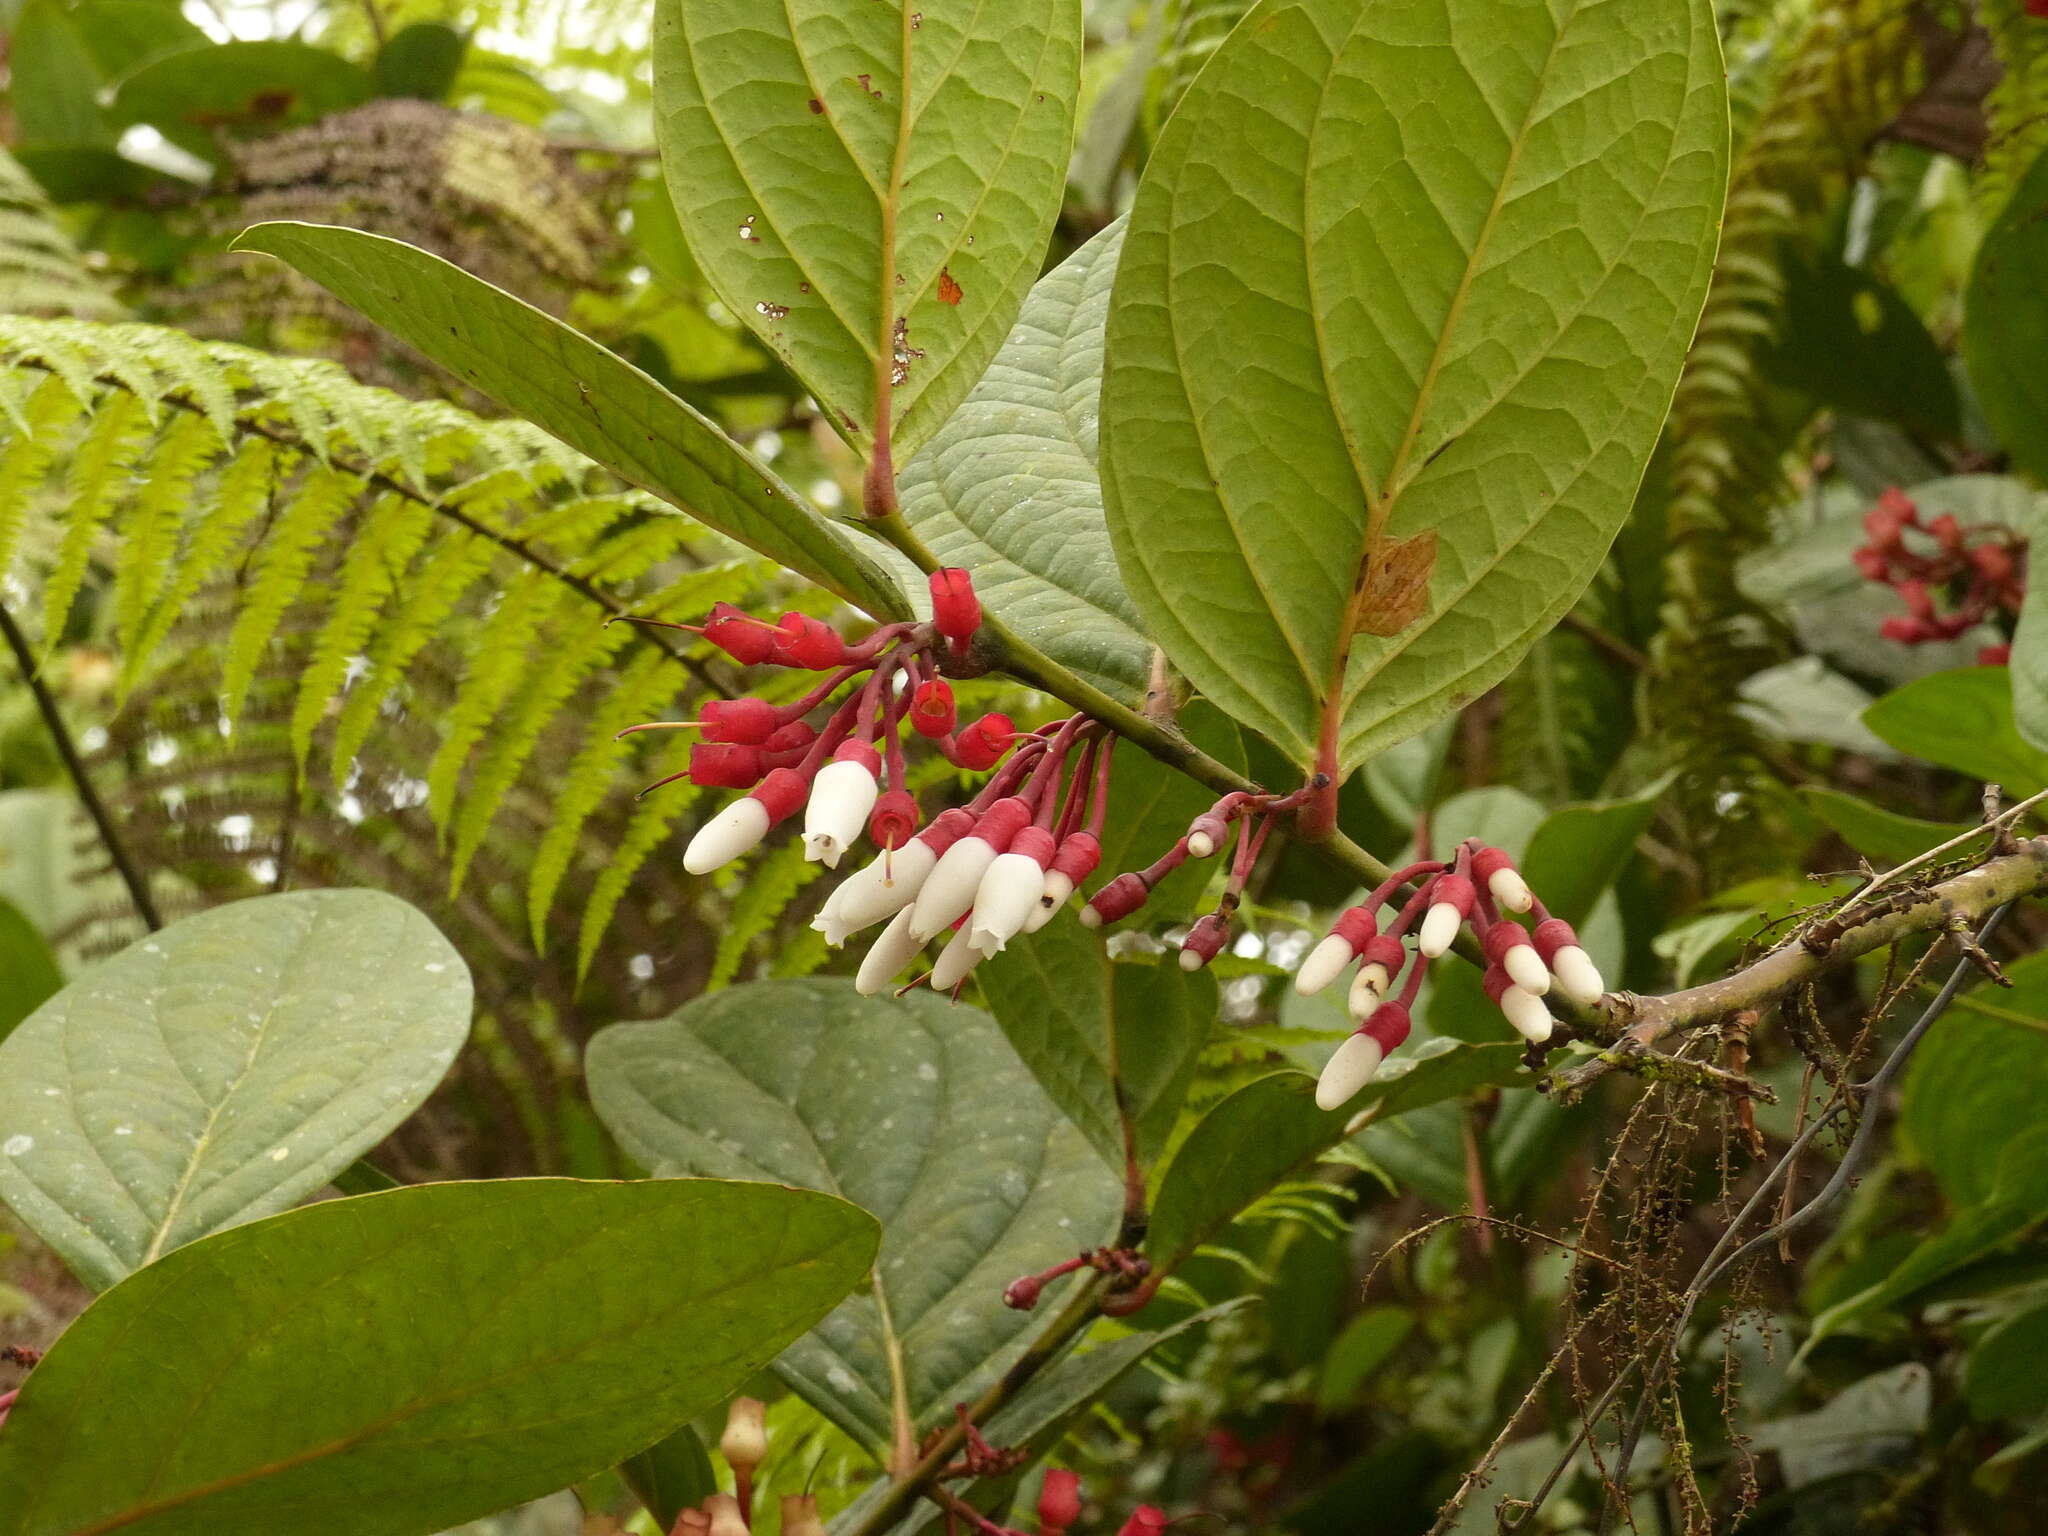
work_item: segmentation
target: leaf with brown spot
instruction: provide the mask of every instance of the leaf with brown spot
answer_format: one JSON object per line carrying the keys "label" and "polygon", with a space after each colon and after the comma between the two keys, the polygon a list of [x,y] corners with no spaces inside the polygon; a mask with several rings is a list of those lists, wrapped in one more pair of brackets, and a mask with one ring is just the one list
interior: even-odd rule
{"label": "leaf with brown spot", "polygon": [[963,290],[947,268],[941,268],[937,286],[937,296],[944,304],[956,306],[960,303],[963,296]]}
{"label": "leaf with brown spot", "polygon": [[1362,576],[1358,631],[1377,637],[1395,636],[1421,619],[1428,609],[1429,586],[1437,558],[1437,533],[1429,529],[1402,541],[1381,535],[1375,539]]}

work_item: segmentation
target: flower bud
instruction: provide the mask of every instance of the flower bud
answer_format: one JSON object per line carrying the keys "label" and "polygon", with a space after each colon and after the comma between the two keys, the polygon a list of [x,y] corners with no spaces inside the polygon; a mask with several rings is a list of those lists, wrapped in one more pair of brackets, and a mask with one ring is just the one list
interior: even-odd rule
{"label": "flower bud", "polygon": [[779,727],[778,711],[764,700],[749,697],[727,700],[711,700],[699,708],[704,740],[757,746],[766,743]]}
{"label": "flower bud", "polygon": [[990,713],[978,718],[960,730],[954,739],[954,749],[951,755],[956,764],[971,771],[984,771],[995,766],[1013,742],[1017,733],[1010,719],[1002,713]]}
{"label": "flower bud", "polygon": [[1489,927],[1482,946],[1489,961],[1500,966],[1515,984],[1536,996],[1543,996],[1549,989],[1553,978],[1531,942],[1527,931],[1514,922],[1504,919]]}
{"label": "flower bud", "polygon": [[772,825],[769,811],[760,799],[750,795],[736,800],[698,830],[687,846],[684,855],[684,868],[692,875],[707,874],[742,856],[760,842]]}
{"label": "flower bud", "polygon": [[1541,999],[1513,982],[1506,971],[1499,964],[1488,966],[1481,983],[1488,996],[1502,1011],[1511,1027],[1532,1043],[1541,1044],[1549,1038],[1555,1024]]}
{"label": "flower bud", "polygon": [[1598,1002],[1606,993],[1604,981],[1598,969],[1584,949],[1576,945],[1566,945],[1550,957],[1549,965],[1559,990],[1574,1003],[1589,1007]]}
{"label": "flower bud", "polygon": [[758,665],[770,660],[775,648],[777,635],[775,626],[769,625],[730,603],[720,602],[715,604],[701,631],[705,639],[743,665]]}
{"label": "flower bud", "polygon": [[962,649],[980,626],[982,616],[980,604],[974,592],[970,574],[965,568],[943,568],[933,572],[929,580],[934,627],[958,649]]}
{"label": "flower bud", "polygon": [[709,1536],[711,1517],[701,1509],[691,1508],[680,1511],[668,1536]]}
{"label": "flower bud", "polygon": [[874,996],[886,991],[892,980],[907,967],[923,948],[922,942],[913,937],[910,930],[911,909],[907,906],[898,913],[871,946],[858,971],[855,983],[856,992],[864,996]]}
{"label": "flower bud", "polygon": [[725,1493],[714,1493],[704,1500],[703,1507],[710,1517],[708,1536],[749,1536],[748,1526],[740,1511],[737,1499]]}
{"label": "flower bud", "polygon": [[1127,872],[1116,877],[1093,895],[1083,909],[1079,919],[1085,927],[1093,928],[1118,921],[1143,907],[1149,898],[1150,889],[1136,872]]}
{"label": "flower bud", "polygon": [[720,1455],[734,1471],[753,1471],[765,1459],[768,1446],[765,1422],[765,1402],[748,1397],[739,1397],[729,1405],[727,1421],[719,1443]]}
{"label": "flower bud", "polygon": [[1036,933],[1048,925],[1070,898],[1075,888],[1073,878],[1054,867],[1046,872],[1039,901],[1021,931],[1026,934]]}
{"label": "flower bud", "polygon": [[767,769],[761,749],[757,746],[715,742],[700,742],[690,750],[688,769],[690,782],[702,787],[740,789],[750,788],[760,781]]}
{"label": "flower bud", "polygon": [[1384,1050],[1377,1041],[1360,1029],[1347,1036],[1340,1044],[1319,1075],[1315,1095],[1316,1106],[1323,1111],[1336,1110],[1349,1101],[1373,1079],[1384,1057]]}
{"label": "flower bud", "polygon": [[1346,1001],[1347,1011],[1355,1018],[1362,1020],[1368,1017],[1382,1005],[1391,986],[1392,976],[1385,965],[1375,963],[1362,964],[1353,979]]}
{"label": "flower bud", "polygon": [[1117,1536],[1159,1536],[1167,1529],[1168,1521],[1163,1511],[1153,1506],[1139,1505],[1120,1529]]}
{"label": "flower bud", "polygon": [[1423,957],[1433,959],[1443,954],[1451,947],[1466,916],[1470,913],[1476,900],[1476,891],[1471,881],[1463,876],[1452,873],[1439,876],[1432,882],[1431,901],[1418,932],[1417,949]]}
{"label": "flower bud", "polygon": [[1079,1519],[1081,1512],[1080,1481],[1077,1473],[1067,1469],[1053,1468],[1045,1472],[1036,1510],[1041,1536],[1051,1536],[1066,1529]]}
{"label": "flower bud", "polygon": [[773,658],[785,665],[806,670],[823,671],[844,665],[848,659],[848,649],[842,636],[823,621],[792,611],[783,614],[775,627]]}
{"label": "flower bud", "polygon": [[1036,911],[1045,889],[1046,872],[1055,848],[1051,832],[1034,826],[1019,831],[1010,848],[995,858],[978,884],[972,911],[971,933],[975,946],[986,954],[1000,953]]}
{"label": "flower bud", "polygon": [[1190,825],[1186,839],[1188,851],[1193,858],[1205,859],[1213,855],[1228,836],[1228,823],[1225,818],[1212,810],[1199,817]]}
{"label": "flower bud", "polygon": [[870,838],[877,846],[891,850],[904,848],[916,834],[921,820],[921,814],[915,798],[907,790],[893,789],[880,796],[869,819],[868,829]]}
{"label": "flower bud", "polygon": [[784,1494],[780,1500],[780,1530],[783,1536],[826,1536],[826,1528],[820,1517],[816,1496],[807,1494]]}
{"label": "flower bud", "polygon": [[1406,1041],[1412,1029],[1412,1020],[1407,1006],[1397,1001],[1382,1004],[1361,1026],[1362,1031],[1377,1042],[1385,1053],[1390,1053]]}
{"label": "flower bud", "polygon": [[972,908],[981,880],[1030,816],[1029,807],[1019,798],[1009,797],[989,808],[969,834],[960,838],[944,852],[919,892],[912,910],[912,931],[921,943],[940,933]]}
{"label": "flower bud", "polygon": [[1005,1306],[1015,1310],[1028,1311],[1035,1309],[1046,1282],[1042,1275],[1033,1274],[1018,1278],[1005,1287],[1002,1298]]}
{"label": "flower bud", "polygon": [[932,678],[919,685],[913,694],[908,713],[911,725],[919,735],[932,740],[943,738],[954,730],[957,720],[957,708],[952,690],[944,679]]}
{"label": "flower bud", "polygon": [[816,738],[816,730],[806,721],[799,719],[778,727],[762,744],[763,751],[781,754],[804,751],[810,747]]}
{"label": "flower bud", "polygon": [[849,740],[839,747],[832,761],[819,770],[814,780],[805,813],[805,858],[834,868],[847,848],[857,839],[880,795],[876,775],[881,763],[874,749],[864,742]]}
{"label": "flower bud", "polygon": [[1296,973],[1295,984],[1298,993],[1305,996],[1315,995],[1329,986],[1356,957],[1356,951],[1348,939],[1339,933],[1331,932],[1311,951]]}
{"label": "flower bud", "polygon": [[1198,919],[1180,946],[1180,967],[1191,972],[1204,968],[1221,952],[1229,938],[1230,928],[1228,919],[1218,912],[1211,912]]}
{"label": "flower bud", "polygon": [[967,926],[963,925],[954,931],[934,965],[928,982],[935,992],[949,993],[962,983],[968,975],[988,954],[975,943]]}
{"label": "flower bud", "polygon": [[1470,865],[1473,879],[1485,882],[1490,893],[1504,910],[1517,913],[1529,911],[1534,903],[1533,893],[1505,850],[1493,847],[1483,847],[1475,852]]}

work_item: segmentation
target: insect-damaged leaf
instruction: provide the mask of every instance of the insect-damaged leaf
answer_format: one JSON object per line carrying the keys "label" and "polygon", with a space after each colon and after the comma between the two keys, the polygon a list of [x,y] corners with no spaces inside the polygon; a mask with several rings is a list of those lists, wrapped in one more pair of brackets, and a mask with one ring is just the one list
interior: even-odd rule
{"label": "insect-damaged leaf", "polygon": [[1350,769],[1495,683],[1580,595],[1629,509],[1703,301],[1725,186],[1728,124],[1717,33],[1708,0],[1451,0],[1430,4],[1264,0],[1236,28],[1188,89],[1162,135],[1134,205],[1112,302],[1103,403],[1103,480],[1116,556],[1145,625],[1199,690],[1306,766],[1315,761],[1329,704],[1337,768]]}

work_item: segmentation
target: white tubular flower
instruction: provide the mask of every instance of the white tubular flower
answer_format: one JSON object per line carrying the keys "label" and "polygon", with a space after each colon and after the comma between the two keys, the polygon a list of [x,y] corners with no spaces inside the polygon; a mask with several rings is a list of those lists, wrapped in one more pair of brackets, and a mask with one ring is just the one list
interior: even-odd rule
{"label": "white tubular flower", "polygon": [[929,979],[930,986],[937,992],[951,992],[986,956],[986,952],[975,945],[966,926],[953,933],[935,963]]}
{"label": "white tubular flower", "polygon": [[969,928],[973,945],[985,955],[1002,952],[1010,938],[1022,930],[1037,908],[1045,888],[1046,872],[1044,866],[1027,854],[1009,851],[994,858],[977,887]]}
{"label": "white tubular flower", "polygon": [[758,844],[771,826],[768,808],[758,798],[747,796],[734,802],[699,829],[687,846],[684,855],[684,868],[692,875],[708,874],[737,859]]}
{"label": "white tubular flower", "polygon": [[1531,994],[1540,997],[1548,993],[1552,982],[1552,975],[1533,946],[1526,943],[1517,943],[1506,949],[1502,956],[1501,965],[1518,987]]}
{"label": "white tubular flower", "polygon": [[1512,1028],[1533,1044],[1542,1044],[1550,1037],[1553,1027],[1553,1019],[1548,1009],[1538,996],[1516,985],[1505,989],[1497,1002]]}
{"label": "white tubular flower", "polygon": [[879,857],[846,879],[828,900],[825,911],[833,913],[847,933],[857,932],[894,915],[913,901],[939,859],[927,843],[914,838],[900,848]]}
{"label": "white tubular flower", "polygon": [[1352,983],[1347,1000],[1347,1008],[1351,1015],[1360,1019],[1368,1018],[1383,1002],[1391,980],[1386,967],[1378,964],[1369,964],[1360,968]]}
{"label": "white tubular flower", "polygon": [[972,908],[981,880],[997,857],[996,849],[984,838],[971,834],[960,839],[939,858],[911,906],[911,932],[922,944],[946,929]]}
{"label": "white tubular flower", "polygon": [[923,944],[910,935],[910,910],[905,907],[883,931],[869,950],[858,972],[855,984],[857,992],[866,997],[881,994],[923,948]]}
{"label": "white tubular flower", "polygon": [[1567,945],[1558,949],[1552,957],[1550,968],[1560,990],[1572,1001],[1582,1006],[1591,1006],[1605,994],[1604,981],[1587,952],[1576,945]]}
{"label": "white tubular flower", "polygon": [[841,913],[843,893],[847,887],[843,885],[833,891],[811,922],[812,929],[823,934],[829,947],[836,948],[841,946],[849,935],[855,930],[846,923]]}
{"label": "white tubular flower", "polygon": [[1417,949],[1423,957],[1432,959],[1441,956],[1452,946],[1465,915],[1453,904],[1438,901],[1429,907],[1420,926],[1417,937]]}
{"label": "white tubular flower", "polygon": [[1327,1111],[1339,1109],[1373,1079],[1385,1054],[1379,1042],[1362,1032],[1354,1032],[1341,1043],[1318,1078],[1315,1099],[1318,1108]]}
{"label": "white tubular flower", "polygon": [[1503,909],[1517,913],[1529,912],[1533,907],[1534,895],[1521,874],[1513,868],[1502,868],[1494,871],[1487,879],[1488,890]]}
{"label": "white tubular flower", "polygon": [[860,757],[842,750],[842,754],[818,770],[805,811],[804,840],[806,859],[835,867],[846,850],[859,838],[880,794],[875,772]]}
{"label": "white tubular flower", "polygon": [[749,1536],[748,1525],[741,1515],[736,1497],[728,1494],[716,1493],[706,1498],[703,1507],[710,1516],[709,1536]]}
{"label": "white tubular flower", "polygon": [[1036,933],[1050,922],[1066,904],[1075,889],[1075,881],[1063,871],[1051,870],[1046,873],[1043,888],[1038,905],[1026,922],[1022,931],[1027,934]]}
{"label": "white tubular flower", "polygon": [[1324,938],[1307,956],[1296,972],[1295,986],[1298,993],[1305,996],[1315,995],[1329,986],[1355,958],[1356,952],[1350,941],[1340,934],[1332,933]]}

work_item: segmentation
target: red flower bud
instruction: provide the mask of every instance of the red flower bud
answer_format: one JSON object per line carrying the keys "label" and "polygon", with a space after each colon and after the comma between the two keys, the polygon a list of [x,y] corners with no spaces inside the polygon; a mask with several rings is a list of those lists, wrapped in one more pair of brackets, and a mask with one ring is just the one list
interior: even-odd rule
{"label": "red flower bud", "polygon": [[1976,658],[1979,666],[2003,666],[2009,664],[2011,647],[2008,643],[1981,647]]}
{"label": "red flower bud", "polygon": [[1085,926],[1096,926],[1121,920],[1143,907],[1149,898],[1150,890],[1137,873],[1127,872],[1118,876],[1096,892],[1086,905],[1082,919]]}
{"label": "red flower bud", "polygon": [[1400,940],[1392,935],[1380,934],[1371,937],[1361,946],[1357,957],[1361,966],[1380,965],[1386,969],[1390,978],[1398,974],[1406,963],[1407,953]]}
{"label": "red flower bud", "polygon": [[1546,965],[1552,963],[1558,951],[1566,946],[1579,946],[1579,940],[1572,926],[1563,920],[1551,916],[1536,925],[1530,938]]}
{"label": "red flower bud", "polygon": [[808,722],[798,719],[779,727],[762,744],[765,751],[775,753],[803,752],[816,740],[816,731]]}
{"label": "red flower bud", "polygon": [[979,718],[960,730],[955,739],[952,760],[962,767],[974,771],[984,771],[995,766],[1014,740],[1017,733],[1009,717],[1000,713],[990,713]]}
{"label": "red flower bud", "polygon": [[1925,582],[1909,577],[1894,584],[1895,591],[1913,615],[1924,620],[1931,620],[1934,616],[1933,601]]}
{"label": "red flower bud", "polygon": [[721,602],[714,605],[711,614],[702,627],[704,638],[743,665],[758,665],[768,661],[773,654],[777,639],[776,629],[730,603]]}
{"label": "red flower bud", "polygon": [[910,722],[918,735],[937,741],[954,730],[957,719],[957,708],[952,690],[944,679],[934,678],[921,684],[914,692],[909,711]]}
{"label": "red flower bud", "polygon": [[1052,1532],[1063,1531],[1077,1521],[1081,1512],[1080,1481],[1077,1473],[1067,1469],[1054,1468],[1046,1471],[1037,1505],[1037,1516],[1042,1536],[1051,1536]]}
{"label": "red flower bud", "polygon": [[688,770],[690,782],[703,787],[738,789],[750,788],[760,781],[766,771],[761,748],[749,745],[706,741],[697,745],[690,752]]}
{"label": "red flower bud", "polygon": [[820,671],[844,665],[847,659],[847,648],[843,637],[822,621],[791,611],[783,614],[775,629],[773,658],[785,665],[807,670]]}
{"label": "red flower bud", "polygon": [[1880,633],[1883,638],[1905,644],[1916,644],[1935,637],[1935,630],[1923,619],[1905,615],[1893,615],[1885,619],[1880,626]]}
{"label": "red flower bud", "polygon": [[981,624],[981,607],[973,589],[970,573],[963,568],[943,568],[932,573],[930,583],[934,626],[958,649],[964,647]]}
{"label": "red flower bud", "polygon": [[1889,578],[1889,563],[1884,554],[1872,546],[1862,546],[1853,551],[1851,558],[1857,569],[1866,579],[1876,582],[1886,582]]}
{"label": "red flower bud", "polygon": [[1012,1282],[1005,1288],[1002,1299],[1006,1306],[1016,1310],[1029,1311],[1036,1307],[1045,1282],[1039,1275],[1028,1275]]}
{"label": "red flower bud", "polygon": [[778,710],[762,700],[750,696],[729,700],[712,700],[700,708],[704,739],[708,741],[758,745],[768,742],[778,728]]}
{"label": "red flower bud", "polygon": [[1158,1536],[1167,1529],[1168,1521],[1163,1511],[1153,1506],[1139,1505],[1118,1532],[1118,1536]]}
{"label": "red flower bud", "polygon": [[1350,945],[1354,952],[1362,952],[1377,934],[1377,913],[1362,907],[1353,907],[1340,914],[1330,931]]}
{"label": "red flower bud", "polygon": [[892,849],[903,847],[916,833],[922,819],[916,799],[905,790],[892,789],[880,796],[869,819],[869,836],[877,846]]}
{"label": "red flower bud", "polygon": [[1979,574],[1990,582],[2001,583],[2011,578],[2016,565],[2011,552],[2005,545],[1993,542],[1980,545],[1971,550],[1969,558]]}
{"label": "red flower bud", "polygon": [[1943,548],[1951,553],[1959,553],[1963,550],[1965,542],[1963,531],[1953,514],[1943,513],[1931,521],[1927,530]]}
{"label": "red flower bud", "polygon": [[1383,1052],[1389,1054],[1407,1040],[1412,1028],[1412,1022],[1408,1007],[1397,1001],[1388,1001],[1378,1007],[1358,1031],[1379,1043]]}
{"label": "red flower bud", "polygon": [[1228,919],[1218,912],[1207,913],[1195,923],[1180,946],[1180,965],[1185,970],[1192,971],[1202,969],[1221,952],[1229,937],[1230,927]]}

